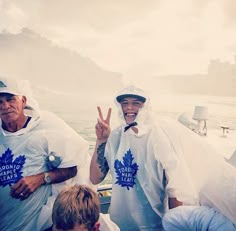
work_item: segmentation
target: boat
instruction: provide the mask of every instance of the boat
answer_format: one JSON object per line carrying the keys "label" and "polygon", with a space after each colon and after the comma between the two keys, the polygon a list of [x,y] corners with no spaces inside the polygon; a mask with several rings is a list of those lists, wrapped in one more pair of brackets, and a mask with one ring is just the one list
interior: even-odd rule
{"label": "boat", "polygon": [[[236,125],[229,122],[220,123],[216,123],[212,121],[210,121],[208,113],[208,108],[204,106],[196,106],[192,117],[185,112],[179,115],[177,119],[180,123],[200,136],[220,154],[224,157],[226,161],[236,167],[236,147],[235,143],[236,135]],[[208,128],[207,123],[211,124]]]}

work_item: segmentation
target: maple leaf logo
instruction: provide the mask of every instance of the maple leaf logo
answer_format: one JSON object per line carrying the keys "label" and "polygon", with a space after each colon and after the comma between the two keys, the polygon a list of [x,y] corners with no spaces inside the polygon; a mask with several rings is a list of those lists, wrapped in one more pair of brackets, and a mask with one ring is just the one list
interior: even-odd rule
{"label": "maple leaf logo", "polygon": [[118,180],[114,183],[120,185],[122,186],[120,187],[127,187],[128,190],[134,186],[135,184],[135,177],[137,173],[138,169],[138,167],[137,163],[132,163],[134,159],[130,149],[125,153],[125,155],[123,158],[123,164],[121,161],[117,160],[115,160],[114,167],[117,174],[116,179]]}
{"label": "maple leaf logo", "polygon": [[13,161],[13,156],[12,151],[8,148],[2,155],[2,157],[0,157],[0,186],[5,187],[6,185],[10,185],[17,182],[18,180],[22,178],[22,169],[26,159],[24,155],[21,155],[18,157]]}

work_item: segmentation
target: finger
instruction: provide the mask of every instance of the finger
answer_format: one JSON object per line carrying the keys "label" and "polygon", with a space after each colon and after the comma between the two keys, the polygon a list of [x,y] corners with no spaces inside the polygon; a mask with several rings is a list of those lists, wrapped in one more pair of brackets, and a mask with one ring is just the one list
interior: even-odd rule
{"label": "finger", "polygon": [[25,190],[23,191],[19,194],[19,196],[20,200],[24,200],[28,198],[30,194],[31,193],[27,193],[29,192]]}
{"label": "finger", "polygon": [[15,191],[16,190],[21,186],[21,178],[18,182],[11,186],[11,190]]}
{"label": "finger", "polygon": [[112,109],[110,108],[108,109],[108,113],[106,119],[106,120],[108,123],[109,125],[110,121],[111,113]]}
{"label": "finger", "polygon": [[105,130],[109,129],[110,126],[109,125],[107,122],[104,122],[102,121],[99,127],[100,129]]}
{"label": "finger", "polygon": [[97,121],[97,127],[100,128],[102,127],[103,123],[103,121],[102,120],[98,118]]}
{"label": "finger", "polygon": [[105,126],[105,128],[109,126],[109,124],[106,120],[102,121],[103,120],[98,119],[98,123],[96,124],[98,124],[98,128],[103,129]]}
{"label": "finger", "polygon": [[13,197],[18,197],[20,193],[23,189],[23,187],[21,183],[21,181],[18,181],[15,185],[11,186],[11,187],[10,195]]}
{"label": "finger", "polygon": [[29,196],[24,195],[26,194],[21,194],[20,193],[19,198],[22,202],[24,200]]}
{"label": "finger", "polygon": [[25,188],[24,182],[23,179],[25,178],[21,178],[17,183],[11,186],[11,194],[15,196],[18,196]]}
{"label": "finger", "polygon": [[21,196],[19,195],[23,192],[24,195],[24,186],[23,185],[21,186],[16,189],[12,189],[10,193],[11,193],[11,196],[16,197],[17,197],[17,198]]}
{"label": "finger", "polygon": [[96,130],[101,129],[101,123],[98,122],[95,126],[95,128]]}
{"label": "finger", "polygon": [[103,120],[104,120],[103,117],[103,115],[100,107],[98,105],[97,109],[99,114],[100,119]]}

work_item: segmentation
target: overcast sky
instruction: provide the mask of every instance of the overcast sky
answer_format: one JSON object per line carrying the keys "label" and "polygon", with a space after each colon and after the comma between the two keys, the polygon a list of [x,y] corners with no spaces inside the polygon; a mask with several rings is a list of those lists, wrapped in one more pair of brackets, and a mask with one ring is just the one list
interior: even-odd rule
{"label": "overcast sky", "polygon": [[77,51],[82,55],[91,58],[102,67],[108,70],[120,72],[131,77],[167,74],[179,74],[206,73],[209,61],[216,58],[233,63],[236,52],[236,0],[230,0],[40,0],[0,0],[0,31],[4,30],[13,33],[19,33],[23,27],[29,28],[60,45]]}

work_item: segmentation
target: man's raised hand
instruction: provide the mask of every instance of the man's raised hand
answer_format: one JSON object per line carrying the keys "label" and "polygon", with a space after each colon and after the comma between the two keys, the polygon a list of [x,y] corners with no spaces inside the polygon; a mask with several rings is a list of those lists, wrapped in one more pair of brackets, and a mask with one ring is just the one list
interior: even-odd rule
{"label": "man's raised hand", "polygon": [[111,108],[108,109],[108,113],[107,114],[106,119],[104,119],[103,114],[100,107],[98,106],[97,108],[99,116],[97,123],[95,127],[96,131],[97,139],[106,142],[110,134],[111,129],[110,128],[110,122],[111,112]]}

